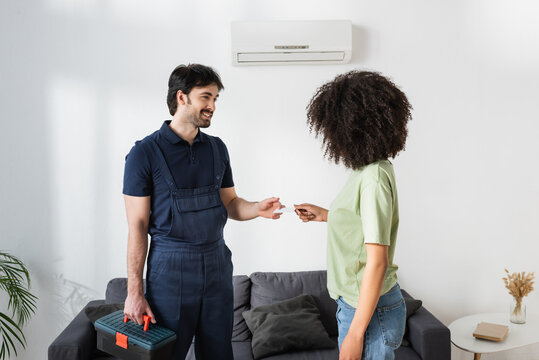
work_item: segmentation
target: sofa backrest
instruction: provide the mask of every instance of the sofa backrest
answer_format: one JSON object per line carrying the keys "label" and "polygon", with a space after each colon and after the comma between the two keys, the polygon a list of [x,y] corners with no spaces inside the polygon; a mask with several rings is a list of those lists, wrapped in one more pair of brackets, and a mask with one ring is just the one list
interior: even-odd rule
{"label": "sofa backrest", "polygon": [[242,315],[243,312],[250,309],[251,285],[251,281],[247,275],[238,275],[233,277],[234,293],[234,321],[232,337],[232,341],[248,341],[252,336]]}
{"label": "sofa backrest", "polygon": [[113,278],[108,282],[105,295],[105,303],[107,304],[118,303],[124,303],[127,296],[127,278]]}
{"label": "sofa backrest", "polygon": [[[238,275],[233,277],[234,291],[234,314],[233,341],[246,341],[251,338],[251,334],[241,313],[250,309],[251,282],[248,276],[244,275]],[[105,295],[105,304],[124,303],[127,296],[127,278],[113,278],[108,282]],[[143,285],[145,290],[145,279]]]}
{"label": "sofa backrest", "polygon": [[251,308],[253,308],[292,298],[302,294],[311,294],[315,299],[321,315],[321,320],[327,331],[330,336],[337,336],[338,332],[337,327],[336,315],[337,305],[335,301],[330,298],[327,288],[327,276],[326,271],[322,270],[318,271],[288,272],[256,272],[250,275],[251,285]]}
{"label": "sofa backrest", "polygon": [[[251,334],[242,316],[242,312],[258,306],[265,305],[284,300],[303,294],[309,294],[314,297],[320,310],[322,322],[330,336],[337,336],[337,325],[335,315],[337,307],[335,301],[330,298],[326,285],[326,271],[306,271],[302,272],[255,272],[249,277],[245,275],[237,275],[233,277],[234,291],[234,323],[232,341],[246,341],[251,338]],[[116,303],[123,303],[127,295],[127,278],[113,278],[107,285],[105,297],[105,303],[109,304]]]}

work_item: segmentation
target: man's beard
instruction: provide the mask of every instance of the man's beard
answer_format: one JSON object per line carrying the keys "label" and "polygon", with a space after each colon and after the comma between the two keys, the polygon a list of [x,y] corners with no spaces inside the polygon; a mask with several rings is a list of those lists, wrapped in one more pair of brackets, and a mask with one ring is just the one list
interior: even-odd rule
{"label": "man's beard", "polygon": [[[204,119],[202,114],[204,110],[199,112],[196,116],[193,113],[192,119],[192,123],[195,127],[200,128],[208,128],[211,124],[211,116],[208,120]],[[187,105],[191,105],[191,102],[188,96],[187,98]],[[213,115],[213,111],[211,114]]]}
{"label": "man's beard", "polygon": [[207,119],[204,119],[200,116],[193,118],[193,124],[198,128],[208,128],[211,124],[211,118],[206,120]]}

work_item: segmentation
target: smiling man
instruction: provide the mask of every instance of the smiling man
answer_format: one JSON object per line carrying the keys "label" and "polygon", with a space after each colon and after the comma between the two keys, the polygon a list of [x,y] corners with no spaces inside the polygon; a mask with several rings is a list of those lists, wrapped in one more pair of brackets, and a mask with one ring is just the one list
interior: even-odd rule
{"label": "smiling man", "polygon": [[[210,127],[219,93],[224,87],[219,76],[212,68],[197,64],[176,66],[170,77],[167,101],[172,120],[164,122],[159,130],[137,142],[126,158],[123,189],[129,230],[127,250],[128,278],[128,294],[123,312],[137,324],[142,324],[142,316],[145,312],[155,322],[176,332],[177,338],[172,359],[184,359],[195,335],[195,353],[197,359],[232,359],[231,337],[233,322],[233,298],[231,253],[223,240],[223,229],[228,217],[237,220],[248,220],[259,216],[275,219],[280,215],[272,213],[281,206],[278,198],[272,197],[259,202],[249,202],[236,196],[227,148],[221,139],[203,133],[200,129]],[[142,276],[147,254],[146,293],[143,293]],[[148,252],[148,234],[152,237]]]}

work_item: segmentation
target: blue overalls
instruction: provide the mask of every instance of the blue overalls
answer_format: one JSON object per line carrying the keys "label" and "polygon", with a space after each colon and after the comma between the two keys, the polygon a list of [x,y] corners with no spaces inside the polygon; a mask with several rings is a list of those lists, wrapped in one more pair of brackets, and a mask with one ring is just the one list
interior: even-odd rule
{"label": "blue overalls", "polygon": [[152,163],[157,164],[162,178],[167,184],[170,190],[170,208],[172,219],[170,231],[167,236],[152,236],[148,257],[146,297],[159,325],[176,331],[177,338],[172,359],[184,359],[195,335],[195,352],[197,360],[204,359],[233,359],[231,341],[233,322],[233,294],[231,253],[223,240],[223,229],[228,217],[228,213],[220,198],[220,189],[225,167],[225,156],[213,138],[209,136],[214,160],[214,181],[213,185],[189,189],[180,189],[176,185],[163,155],[155,140],[149,138],[147,149],[153,158]]}

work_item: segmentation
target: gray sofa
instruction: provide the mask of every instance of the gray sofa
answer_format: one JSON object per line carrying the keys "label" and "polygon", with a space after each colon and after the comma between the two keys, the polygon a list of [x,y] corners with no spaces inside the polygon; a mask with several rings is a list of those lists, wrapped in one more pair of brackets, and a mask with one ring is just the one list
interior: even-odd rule
{"label": "gray sofa", "polygon": [[[244,275],[234,276],[234,317],[233,342],[234,358],[238,360],[253,359],[251,348],[251,334],[241,314],[245,310],[287,299],[306,293],[312,295],[316,301],[321,314],[321,320],[329,335],[336,341],[337,334],[336,303],[329,296],[326,286],[326,271],[307,271],[284,273],[262,272],[253,273],[250,277]],[[410,345],[397,348],[395,360],[450,360],[450,334],[448,329],[422,306],[407,320],[407,341]],[[48,360],[60,360],[115,359],[95,349],[96,334],[83,309],[53,342],[48,349]],[[268,357],[274,360],[295,359],[314,360],[319,359],[338,360],[338,347],[332,349],[299,351]],[[86,306],[95,306],[107,303],[122,303],[126,296],[126,278],[115,278],[108,283],[105,299],[92,301]],[[195,359],[192,346],[186,359]],[[403,296],[410,297],[403,289]]]}

